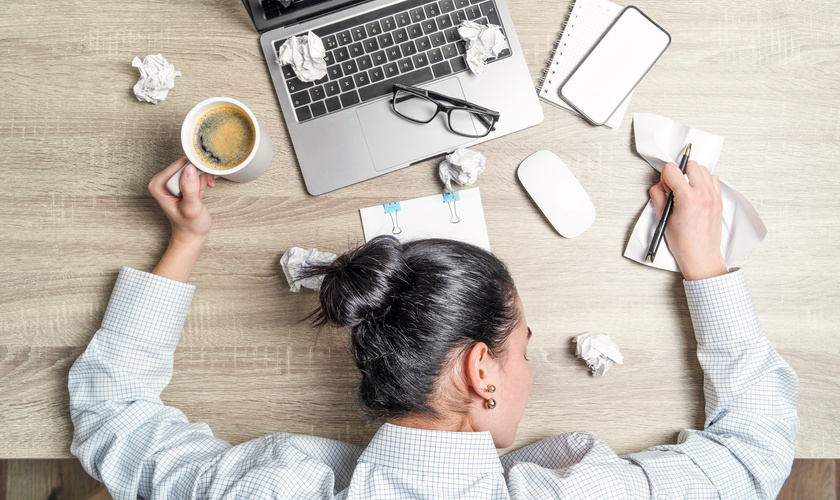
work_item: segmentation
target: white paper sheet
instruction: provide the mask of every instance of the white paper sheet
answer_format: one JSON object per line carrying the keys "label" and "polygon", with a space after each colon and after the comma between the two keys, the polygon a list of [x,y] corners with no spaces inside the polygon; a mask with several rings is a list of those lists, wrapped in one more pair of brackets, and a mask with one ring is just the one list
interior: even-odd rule
{"label": "white paper sheet", "polygon": [[698,130],[681,124],[671,119],[650,113],[633,113],[634,133],[637,152],[655,169],[660,172],[666,163],[673,162],[677,164],[688,142],[692,144],[692,149],[690,158],[705,166],[713,173],[724,141],[723,137]]}
{"label": "white paper sheet", "polygon": [[365,241],[369,241],[377,235],[391,235],[402,241],[408,241],[426,238],[447,238],[466,242],[490,251],[490,247],[479,187],[457,191],[453,194],[448,193],[435,195],[360,209]]}
{"label": "white paper sheet", "polygon": [[[692,143],[691,158],[714,171],[723,143],[723,137],[701,131],[658,115],[635,113],[634,120],[636,150],[654,168],[659,172],[667,162],[676,162],[687,144]],[[731,265],[766,237],[767,230],[758,214],[746,198],[721,179],[721,190],[723,205],[723,217],[721,250],[727,265]],[[624,253],[625,257],[648,266],[679,273],[679,268],[664,239],[652,264],[645,261],[653,233],[659,221],[652,201],[649,200],[636,224]]]}

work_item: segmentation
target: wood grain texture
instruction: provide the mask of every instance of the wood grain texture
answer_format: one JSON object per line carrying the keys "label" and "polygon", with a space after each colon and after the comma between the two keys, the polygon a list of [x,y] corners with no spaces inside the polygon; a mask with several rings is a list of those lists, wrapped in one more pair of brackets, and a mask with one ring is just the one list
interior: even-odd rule
{"label": "wood grain texture", "polygon": [[8,464],[8,460],[0,460],[0,500],[7,500],[7,494],[6,494],[8,478],[7,472]]}
{"label": "wood grain texture", "polygon": [[798,500],[802,499],[815,500],[836,500],[840,495],[840,484],[836,483],[839,460],[817,459],[799,459],[794,461],[791,473],[777,497],[777,500]]}
{"label": "wood grain texture", "polygon": [[[435,159],[315,198],[306,193],[254,31],[240,1],[105,2],[57,0],[46,12],[28,0],[5,5],[0,22],[0,154],[6,165],[0,202],[0,458],[68,458],[72,428],[67,409],[67,372],[100,323],[120,265],[150,270],[165,247],[169,227],[145,188],[152,175],[181,155],[178,132],[187,110],[206,97],[224,95],[246,102],[273,138],[274,164],[260,180],[245,184],[223,182],[205,198],[214,218],[214,230],[191,279],[198,287],[175,361],[175,375],[162,397],[194,420],[208,422],[219,437],[238,443],[276,430],[309,433],[366,445],[376,428],[361,421],[353,393],[358,377],[349,354],[346,331],[315,331],[300,321],[315,305],[314,293],[291,294],[277,262],[291,245],[341,252],[363,241],[358,208],[441,192]],[[622,257],[624,246],[657,175],[635,151],[629,115],[616,132],[594,127],[546,103],[541,125],[475,147],[489,159],[479,182],[492,249],[511,266],[534,335],[529,352],[535,384],[514,448],[562,431],[591,430],[621,453],[675,440],[680,429],[703,425],[702,373],[681,284],[677,275],[649,270]],[[840,266],[837,262],[840,190],[830,159],[840,157],[840,3],[816,0],[736,2],[714,0],[690,5],[652,0],[637,5],[672,34],[672,44],[634,94],[629,112],[654,112],[726,137],[716,172],[754,204],[769,230],[766,240],[741,260],[767,337],[801,377],[800,427],[796,452],[799,457],[840,457],[838,382],[840,378]],[[593,199],[598,215],[593,227],[576,239],[562,239],[549,226],[514,177],[517,165],[541,148],[552,150],[566,162]],[[508,1],[535,85],[544,67],[570,2]],[[160,52],[183,73],[166,100],[157,105],[137,102],[130,90],[139,76],[130,59]],[[570,338],[587,331],[606,332],[623,348],[625,364],[594,380],[573,354]]]}
{"label": "wood grain texture", "polygon": [[8,468],[8,477],[6,481],[0,482],[0,499],[15,500],[110,500],[111,498],[103,484],[95,480],[85,472],[78,460],[13,460],[3,461]]}

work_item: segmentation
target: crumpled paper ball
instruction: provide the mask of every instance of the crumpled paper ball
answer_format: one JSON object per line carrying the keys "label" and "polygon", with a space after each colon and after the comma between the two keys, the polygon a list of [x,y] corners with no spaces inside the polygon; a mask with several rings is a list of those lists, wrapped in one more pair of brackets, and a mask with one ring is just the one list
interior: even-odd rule
{"label": "crumpled paper ball", "polygon": [[501,52],[509,47],[508,43],[499,26],[493,25],[482,25],[469,20],[464,20],[458,28],[458,33],[466,42],[466,57],[469,68],[476,75],[482,73],[486,60],[498,57]]}
{"label": "crumpled paper ball", "polygon": [[592,371],[593,377],[599,377],[605,374],[614,363],[623,364],[623,357],[620,352],[618,346],[605,334],[588,332],[576,337],[573,341],[577,344],[576,349],[576,353],[577,357],[583,359]]}
{"label": "crumpled paper ball", "polygon": [[452,180],[463,186],[463,185],[470,186],[477,180],[478,175],[484,171],[486,167],[486,157],[480,153],[466,148],[459,148],[447,156],[439,165],[439,174],[441,181],[445,184],[447,191],[452,192],[452,188],[451,184]]}
{"label": "crumpled paper ball", "polygon": [[335,254],[327,252],[321,252],[314,248],[305,249],[298,247],[291,247],[281,258],[280,263],[289,285],[292,292],[299,293],[302,286],[316,291],[320,290],[324,275],[305,278],[301,278],[302,272],[314,265],[325,265],[330,263],[338,257]]}
{"label": "crumpled paper ball", "polygon": [[327,72],[327,67],[325,59],[325,48],[320,38],[311,31],[306,35],[288,38],[277,51],[276,62],[282,66],[287,64],[291,65],[298,79],[304,82],[310,82],[323,78]]}
{"label": "crumpled paper ball", "polygon": [[173,65],[169,64],[160,53],[155,55],[147,55],[141,62],[137,56],[132,61],[132,66],[138,68],[140,72],[140,77],[133,89],[135,95],[139,101],[144,101],[156,104],[166,98],[169,90],[174,87],[174,78],[181,75],[180,71],[175,70]]}

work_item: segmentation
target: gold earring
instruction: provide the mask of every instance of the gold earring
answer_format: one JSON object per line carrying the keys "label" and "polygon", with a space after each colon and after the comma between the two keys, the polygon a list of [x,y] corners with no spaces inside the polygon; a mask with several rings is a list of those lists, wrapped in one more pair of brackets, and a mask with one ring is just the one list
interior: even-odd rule
{"label": "gold earring", "polygon": [[496,403],[495,399],[491,399],[485,401],[485,406],[486,408],[491,410],[495,408],[496,407]]}
{"label": "gold earring", "polygon": [[493,393],[495,393],[496,389],[494,385],[488,385],[488,387],[484,389],[484,392]]}

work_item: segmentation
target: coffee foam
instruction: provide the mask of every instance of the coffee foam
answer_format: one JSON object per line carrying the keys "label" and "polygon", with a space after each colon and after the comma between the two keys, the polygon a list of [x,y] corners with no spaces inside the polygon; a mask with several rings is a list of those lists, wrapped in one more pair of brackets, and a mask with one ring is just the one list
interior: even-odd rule
{"label": "coffee foam", "polygon": [[218,105],[207,110],[199,117],[194,131],[193,144],[194,149],[200,160],[208,167],[218,170],[227,170],[235,167],[242,163],[249,155],[254,147],[255,135],[253,124],[247,114],[238,107],[230,105]]}

